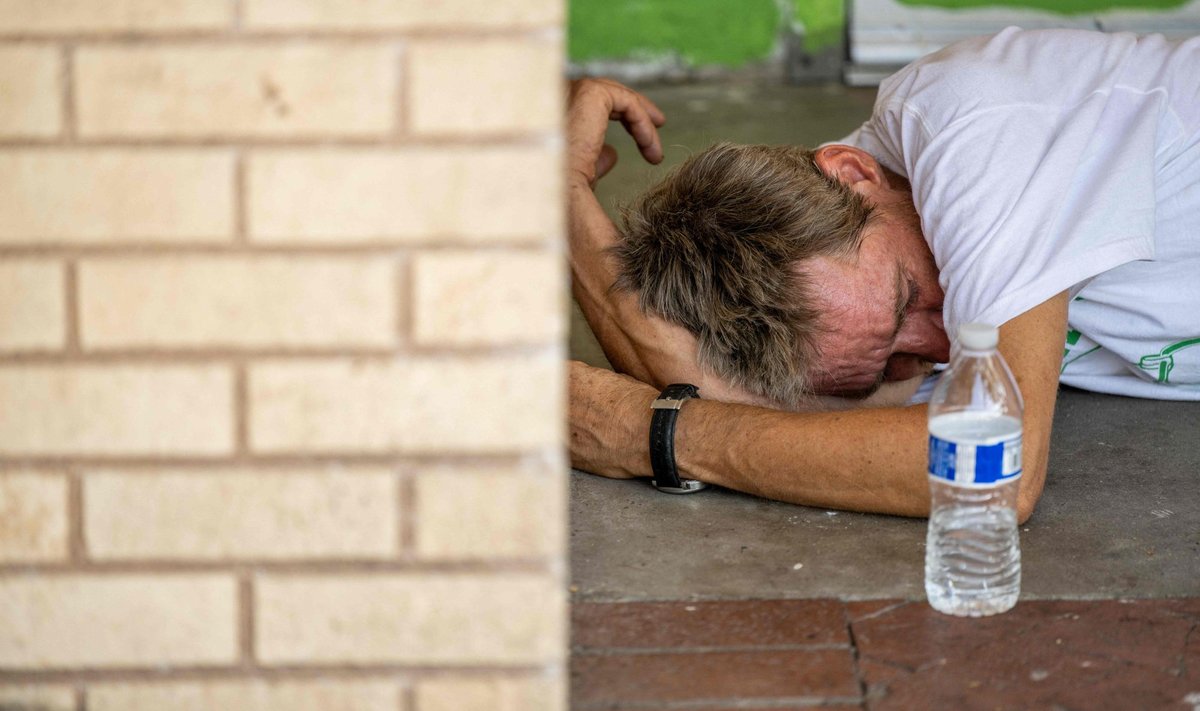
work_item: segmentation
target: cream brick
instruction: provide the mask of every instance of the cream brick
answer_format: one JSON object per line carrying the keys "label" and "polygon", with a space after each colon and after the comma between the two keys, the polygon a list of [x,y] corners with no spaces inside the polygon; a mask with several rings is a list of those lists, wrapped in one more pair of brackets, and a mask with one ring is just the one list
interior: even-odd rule
{"label": "cream brick", "polygon": [[358,558],[385,557],[397,553],[397,499],[395,478],[386,470],[345,471],[332,467],[326,470],[292,470],[271,472],[260,470],[209,471],[166,470],[132,473],[105,471],[84,473],[85,538],[90,556],[97,559],[272,559],[353,557]]}
{"label": "cream brick", "polygon": [[156,32],[182,30],[215,29],[232,23],[234,9],[230,0],[0,0],[0,34],[20,34],[116,32]]}
{"label": "cream brick", "polygon": [[241,711],[397,711],[398,684],[392,681],[343,681],[328,679],[312,680],[271,680],[143,683],[104,683],[90,685],[88,689],[88,711]]}
{"label": "cream brick", "polygon": [[86,350],[131,347],[388,347],[396,341],[396,312],[395,267],[391,258],[293,257],[186,257],[83,260],[80,266],[79,284],[81,341]]}
{"label": "cream brick", "polygon": [[414,320],[413,324],[415,340],[421,345],[472,345],[556,342],[562,338],[565,318],[564,269],[558,254],[504,253],[437,253],[419,254],[413,265]]}
{"label": "cream brick", "polygon": [[59,83],[60,53],[57,49],[48,47],[10,46],[0,48],[0,137],[48,137],[58,134],[62,125],[62,95]]}
{"label": "cream brick", "polygon": [[556,43],[533,43],[527,40],[463,40],[414,43],[409,52],[408,104],[411,130],[420,135],[479,134],[557,130],[562,119],[561,77],[563,70],[560,46]]}
{"label": "cream brick", "polygon": [[233,384],[231,373],[221,366],[159,366],[93,365],[65,366],[13,365],[0,369],[0,455],[210,455],[231,453],[233,444],[232,398]]}
{"label": "cream brick", "polygon": [[561,233],[561,168],[558,151],[538,148],[468,149],[443,148],[383,151],[344,150],[320,152],[270,151],[253,156],[249,167],[251,239],[264,242],[329,242],[333,243],[443,241],[487,242],[545,240],[549,235]]}
{"label": "cream brick", "polygon": [[566,523],[564,514],[566,507],[565,476],[543,472],[474,467],[436,468],[416,477],[415,493],[416,549],[419,555],[431,558],[491,558],[548,556],[561,554]]}
{"label": "cream brick", "polygon": [[0,562],[6,563],[60,561],[68,557],[68,489],[66,477],[62,475],[15,471],[0,472]]}
{"label": "cream brick", "polygon": [[6,259],[0,263],[0,351],[41,350],[62,348],[66,338],[64,277],[63,266],[59,263],[47,260]]}
{"label": "cream brick", "polygon": [[334,135],[361,136],[383,135],[391,130],[396,112],[396,92],[399,61],[396,50],[382,44],[306,43],[260,46],[109,47],[79,50],[75,59],[79,131],[82,136],[171,136],[194,137],[241,136],[282,137]]}
{"label": "cream brick", "polygon": [[76,711],[74,692],[70,686],[60,685],[47,686],[35,685],[0,686],[0,709],[7,711]]}
{"label": "cream brick", "polygon": [[234,231],[233,204],[234,161],[231,153],[221,150],[0,150],[0,244],[57,242],[78,243],[211,241],[230,240]]}
{"label": "cream brick", "polygon": [[543,678],[517,678],[496,677],[484,679],[469,679],[435,678],[420,682],[416,688],[416,706],[419,711],[561,711],[566,708],[566,695],[564,687],[560,680]]}
{"label": "cream brick", "polygon": [[204,574],[158,574],[152,575],[58,576],[21,576],[0,578],[0,649],[0,667],[12,669],[46,669],[72,667],[113,667],[231,664],[237,657],[237,585],[232,577]]}
{"label": "cream brick", "polygon": [[386,29],[449,28],[456,29],[497,27],[504,28],[557,26],[563,21],[563,0],[506,0],[502,2],[479,2],[475,0],[440,0],[436,2],[414,2],[410,0],[357,0],[353,3],[342,0],[245,0],[244,23],[251,28],[330,29]]}
{"label": "cream brick", "polygon": [[252,366],[249,379],[251,448],[258,452],[482,452],[519,451],[559,444],[563,420],[561,363],[553,357],[478,359],[424,359],[380,361],[327,361],[304,363],[276,362]]}
{"label": "cream brick", "polygon": [[539,664],[558,660],[565,645],[563,595],[549,577],[524,574],[492,575],[395,575],[343,576],[337,578],[264,576],[258,582],[256,600],[256,648],[263,663],[274,665],[341,663],[387,663],[465,665],[484,664]]}

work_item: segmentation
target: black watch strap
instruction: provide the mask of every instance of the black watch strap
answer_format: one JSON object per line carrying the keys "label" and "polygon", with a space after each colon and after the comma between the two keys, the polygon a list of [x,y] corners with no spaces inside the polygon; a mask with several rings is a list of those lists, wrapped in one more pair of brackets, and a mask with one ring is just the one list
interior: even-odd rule
{"label": "black watch strap", "polygon": [[678,474],[675,457],[674,438],[678,413],[684,402],[692,398],[699,398],[699,391],[696,386],[689,384],[671,384],[662,391],[658,399],[652,403],[653,413],[649,436],[650,453],[653,475],[652,484],[660,491],[668,493],[690,493],[706,488],[705,484],[697,480],[681,479]]}

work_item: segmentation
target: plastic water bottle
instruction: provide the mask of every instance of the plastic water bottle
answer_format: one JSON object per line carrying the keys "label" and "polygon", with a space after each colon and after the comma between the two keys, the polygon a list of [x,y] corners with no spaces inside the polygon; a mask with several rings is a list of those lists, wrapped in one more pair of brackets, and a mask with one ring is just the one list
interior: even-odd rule
{"label": "plastic water bottle", "polygon": [[937,611],[958,616],[985,616],[1010,610],[1019,598],[1021,572],[1016,508],[1021,462],[1023,400],[1010,370],[998,350],[998,329],[981,323],[961,326],[948,370],[942,375],[929,404],[929,470],[931,493],[931,511],[927,539],[925,584],[928,601]]}

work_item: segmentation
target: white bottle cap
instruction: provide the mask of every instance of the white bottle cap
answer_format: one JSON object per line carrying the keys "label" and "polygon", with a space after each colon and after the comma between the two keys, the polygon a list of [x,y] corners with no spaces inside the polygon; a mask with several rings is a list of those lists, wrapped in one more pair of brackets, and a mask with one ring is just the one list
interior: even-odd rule
{"label": "white bottle cap", "polygon": [[971,350],[991,350],[997,347],[999,335],[997,327],[981,323],[967,323],[959,327],[959,342],[962,347]]}

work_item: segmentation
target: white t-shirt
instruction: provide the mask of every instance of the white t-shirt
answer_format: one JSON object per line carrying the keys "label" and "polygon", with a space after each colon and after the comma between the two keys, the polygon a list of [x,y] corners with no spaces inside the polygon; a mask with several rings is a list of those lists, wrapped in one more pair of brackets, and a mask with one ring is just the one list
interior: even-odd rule
{"label": "white t-shirt", "polygon": [[871,119],[844,141],[868,151],[887,167],[909,178],[925,235],[939,268],[947,333],[971,320],[1001,325],[1066,289],[1072,297],[1061,381],[1089,390],[1152,398],[1200,400],[1200,38],[1174,44],[1160,37],[1068,30],[1024,31],[1010,27],[997,35],[961,41],[910,65],[882,83]]}

